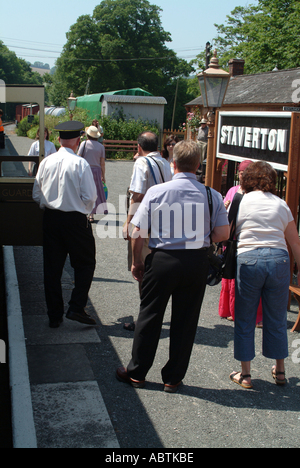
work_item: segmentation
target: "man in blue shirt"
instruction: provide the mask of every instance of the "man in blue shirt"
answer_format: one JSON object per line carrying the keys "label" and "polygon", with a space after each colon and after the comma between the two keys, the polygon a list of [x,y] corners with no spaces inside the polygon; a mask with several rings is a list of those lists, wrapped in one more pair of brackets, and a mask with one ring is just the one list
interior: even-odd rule
{"label": "man in blue shirt", "polygon": [[[160,336],[164,313],[169,300],[172,295],[172,313],[170,333],[170,353],[169,360],[162,370],[162,378],[167,392],[175,392],[186,374],[191,354],[206,286],[208,267],[207,251],[211,241],[218,242],[229,239],[229,231],[227,215],[221,195],[212,189],[213,208],[212,217],[210,217],[206,188],[197,181],[195,173],[199,165],[200,153],[199,146],[195,142],[183,141],[175,145],[173,158],[175,175],[172,181],[152,187],[148,190],[132,221],[135,227],[132,235],[133,241],[133,254],[132,273],[134,278],[142,284],[140,312],[136,326],[132,352],[132,358],[127,368],[118,368],[116,378],[135,387],[143,387],[148,372],[153,363]],[[144,241],[150,231],[149,247],[152,251],[143,264],[141,255]]]}

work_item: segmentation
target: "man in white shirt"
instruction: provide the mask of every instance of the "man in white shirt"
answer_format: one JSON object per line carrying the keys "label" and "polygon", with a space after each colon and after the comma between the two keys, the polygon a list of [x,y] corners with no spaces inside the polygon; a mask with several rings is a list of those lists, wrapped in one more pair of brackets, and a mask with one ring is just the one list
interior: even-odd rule
{"label": "man in white shirt", "polygon": [[[155,185],[170,181],[172,177],[170,165],[166,159],[162,158],[158,150],[158,138],[156,134],[147,131],[140,134],[137,140],[138,144],[138,156],[135,162],[129,190],[131,194],[129,210],[127,220],[123,229],[123,236],[125,240],[129,241],[128,252],[128,269],[131,270],[132,256],[131,243],[131,239],[128,228],[135,213],[139,205],[142,201],[148,189]],[[148,237],[144,242],[142,255],[144,261],[151,251],[148,247]],[[134,322],[129,324],[124,324],[124,328],[130,331],[134,331],[135,326]]]}
{"label": "man in white shirt", "polygon": [[58,152],[49,158],[45,158],[40,164],[33,189],[33,199],[39,204],[40,208],[45,210],[43,224],[44,281],[45,293],[49,319],[49,327],[58,328],[63,320],[64,307],[61,284],[62,271],[68,254],[75,272],[75,283],[66,317],[84,324],[95,325],[96,321],[83,311],[86,305],[95,267],[95,242],[91,226],[86,215],[92,211],[97,197],[97,193],[91,169],[87,161],[75,154],[80,142],[80,131],[84,126],[79,122],[74,121],[61,123],[54,129],[60,132],[59,140],[61,147]]}

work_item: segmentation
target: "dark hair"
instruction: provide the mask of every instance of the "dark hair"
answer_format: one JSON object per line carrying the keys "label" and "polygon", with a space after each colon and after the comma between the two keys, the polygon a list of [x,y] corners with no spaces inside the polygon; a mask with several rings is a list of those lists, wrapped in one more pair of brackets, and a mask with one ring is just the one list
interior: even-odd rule
{"label": "dark hair", "polygon": [[243,173],[241,184],[241,188],[247,193],[251,192],[255,190],[259,190],[263,192],[270,192],[276,195],[276,188],[277,174],[270,164],[263,161],[258,161],[248,166]]}
{"label": "dark hair", "polygon": [[158,150],[158,137],[155,133],[147,131],[141,133],[138,137],[137,141],[139,145],[140,145],[143,151],[148,152],[154,152]]}
{"label": "dark hair", "polygon": [[94,141],[98,141],[98,140],[97,136],[96,138],[92,137],[91,136],[87,134],[87,139],[90,140]]}
{"label": "dark hair", "polygon": [[[47,134],[46,136],[46,140],[49,140],[49,131],[47,127],[44,127],[44,132],[48,133]],[[40,139],[39,138],[40,132],[40,128],[38,128],[36,135],[36,140]]]}
{"label": "dark hair", "polygon": [[178,137],[173,135],[171,135],[165,140],[164,147],[164,148],[162,152],[162,157],[166,159],[170,158],[169,157],[168,149],[167,148],[169,144],[173,141],[176,143],[180,142],[179,141]]}

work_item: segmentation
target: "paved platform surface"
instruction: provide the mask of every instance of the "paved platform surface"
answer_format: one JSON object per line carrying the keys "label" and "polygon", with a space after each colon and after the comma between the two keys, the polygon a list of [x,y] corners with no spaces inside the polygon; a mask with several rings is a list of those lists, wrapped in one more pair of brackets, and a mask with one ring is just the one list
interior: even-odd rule
{"label": "paved platform surface", "polygon": [[[146,388],[136,390],[117,381],[115,377],[116,367],[129,363],[133,335],[122,328],[123,323],[137,316],[139,302],[137,285],[126,268],[126,243],[118,234],[118,229],[122,226],[125,212],[120,195],[124,195],[130,179],[133,163],[107,161],[107,182],[109,194],[109,217],[100,219],[93,226],[97,247],[97,265],[86,310],[97,320],[97,327],[88,327],[65,320],[59,330],[51,330],[48,326],[43,290],[42,247],[15,247],[13,251],[20,297],[34,429],[37,447],[92,447],[132,449],[144,448],[161,449],[182,449],[228,447],[299,447],[300,409],[300,363],[295,358],[300,357],[300,336],[288,332],[290,356],[287,360],[287,375],[289,382],[285,388],[276,387],[271,376],[272,363],[261,355],[262,330],[256,332],[256,356],[252,368],[254,390],[246,391],[229,381],[229,374],[240,367],[233,357],[233,324],[218,317],[219,286],[207,289],[202,310],[189,369],[183,385],[176,395],[164,394],[160,371],[168,358],[168,340],[170,321],[170,304],[167,309],[156,359],[148,375]],[[66,311],[73,284],[73,270],[67,261],[62,280]],[[290,331],[297,316],[297,308],[294,301],[288,314],[288,327]],[[105,237],[105,228],[109,224],[110,238]],[[16,346],[12,338],[9,346]]]}

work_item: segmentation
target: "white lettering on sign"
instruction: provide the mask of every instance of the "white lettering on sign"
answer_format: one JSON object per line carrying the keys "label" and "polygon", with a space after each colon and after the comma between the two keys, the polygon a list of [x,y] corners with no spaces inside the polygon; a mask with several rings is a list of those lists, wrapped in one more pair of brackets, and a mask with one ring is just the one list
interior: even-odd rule
{"label": "white lettering on sign", "polygon": [[284,129],[273,129],[253,127],[239,127],[223,125],[221,129],[221,136],[220,140],[223,145],[231,145],[235,146],[265,150],[267,149],[271,151],[282,152],[282,153],[286,152],[287,144],[288,130]]}
{"label": "white lettering on sign", "polygon": [[6,364],[6,345],[4,341],[2,340],[0,340],[0,364]]}

